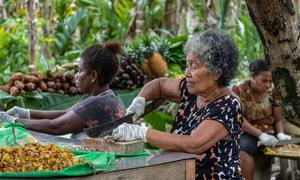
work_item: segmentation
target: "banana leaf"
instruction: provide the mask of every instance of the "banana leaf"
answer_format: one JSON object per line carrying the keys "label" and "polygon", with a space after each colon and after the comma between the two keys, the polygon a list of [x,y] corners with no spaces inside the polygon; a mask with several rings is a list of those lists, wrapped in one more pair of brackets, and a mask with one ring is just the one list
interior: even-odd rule
{"label": "banana leaf", "polygon": [[138,94],[141,89],[139,88],[133,90],[121,89],[120,89],[114,91],[119,95],[123,102],[126,108],[130,105],[132,101]]}
{"label": "banana leaf", "polygon": [[12,96],[9,94],[5,92],[1,91],[0,92],[0,110],[2,111],[10,108],[6,107],[8,106],[10,107],[11,105],[9,104],[15,104],[15,100],[16,101],[18,100],[13,96]]}
{"label": "banana leaf", "polygon": [[[83,94],[75,95],[69,95],[53,93],[41,93],[37,91],[26,92],[26,93],[19,96],[12,96],[8,94],[5,92],[0,91],[0,110],[7,110],[14,106],[17,106],[31,109],[42,110],[63,110],[68,108],[72,106],[81,100],[84,95]],[[133,99],[133,98],[137,96],[140,90],[140,89],[131,90],[121,89],[117,89],[119,90],[115,90],[122,100],[126,108],[127,107],[128,107]]]}

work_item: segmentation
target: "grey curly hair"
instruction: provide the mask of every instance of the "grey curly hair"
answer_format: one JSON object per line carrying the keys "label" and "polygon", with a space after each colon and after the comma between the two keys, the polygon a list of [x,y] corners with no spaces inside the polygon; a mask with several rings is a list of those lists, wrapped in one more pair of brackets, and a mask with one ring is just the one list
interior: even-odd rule
{"label": "grey curly hair", "polygon": [[230,36],[217,31],[204,31],[206,32],[201,32],[194,35],[188,40],[184,48],[185,54],[191,53],[195,56],[201,58],[206,66],[210,72],[220,76],[218,80],[218,84],[222,86],[228,86],[230,81],[235,75],[237,70],[238,62],[238,51],[236,46],[232,40]]}

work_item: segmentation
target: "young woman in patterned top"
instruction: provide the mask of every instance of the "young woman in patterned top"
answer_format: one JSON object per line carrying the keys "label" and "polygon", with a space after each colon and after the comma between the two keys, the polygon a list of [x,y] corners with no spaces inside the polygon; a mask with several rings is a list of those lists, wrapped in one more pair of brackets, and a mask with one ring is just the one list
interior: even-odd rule
{"label": "young woman in patterned top", "polygon": [[102,124],[119,118],[125,116],[125,108],[121,100],[109,87],[109,85],[117,73],[119,65],[119,61],[117,55],[120,52],[121,48],[119,44],[115,42],[108,42],[103,45],[93,45],[89,47],[82,53],[78,71],[75,77],[77,86],[80,91],[87,94],[86,97],[72,107],[64,111],[50,111],[32,110],[15,107],[10,110],[6,113],[0,113],[0,121],[15,122],[24,124],[27,129],[40,132],[56,135],[60,135],[70,133],[74,133],[73,139],[81,139],[86,135],[82,132],[82,129]]}
{"label": "young woman in patterned top", "polygon": [[196,161],[196,179],[242,179],[240,171],[239,144],[240,132],[242,116],[242,111],[240,101],[231,90],[226,87],[234,76],[238,65],[238,54],[237,49],[229,36],[218,32],[208,31],[197,34],[190,38],[185,46],[186,60],[186,65],[185,78],[181,79],[160,78],[147,83],[142,89],[138,97],[135,98],[127,110],[127,114],[134,113],[136,119],[143,113],[146,100],[152,100],[161,98],[174,102],[180,103],[180,105],[171,133],[162,132],[142,126],[124,123],[113,131],[113,138],[120,141],[128,140],[141,139],[162,149],[169,151],[178,151],[197,154],[200,156]]}
{"label": "young woman in patterned top", "polygon": [[[282,140],[291,138],[291,137],[283,133],[283,127],[281,119],[282,117],[279,97],[272,86],[272,74],[268,62],[263,59],[258,59],[250,64],[249,69],[252,74],[252,78],[244,81],[237,86],[233,86],[233,91],[239,96],[243,105],[244,113],[244,122],[242,127],[244,132],[241,136],[241,153],[240,151],[242,174],[248,180],[252,180],[254,176],[255,164],[254,157],[261,149],[259,145],[271,146],[275,145],[278,139]],[[273,135],[276,131],[277,135],[277,138]]]}

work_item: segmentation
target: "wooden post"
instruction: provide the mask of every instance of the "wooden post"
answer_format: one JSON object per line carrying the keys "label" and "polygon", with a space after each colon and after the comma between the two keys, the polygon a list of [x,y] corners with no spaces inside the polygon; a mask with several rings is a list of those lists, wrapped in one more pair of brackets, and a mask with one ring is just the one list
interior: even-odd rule
{"label": "wooden post", "polygon": [[193,159],[189,160],[186,160],[186,180],[195,180],[196,171],[195,170],[195,160]]}

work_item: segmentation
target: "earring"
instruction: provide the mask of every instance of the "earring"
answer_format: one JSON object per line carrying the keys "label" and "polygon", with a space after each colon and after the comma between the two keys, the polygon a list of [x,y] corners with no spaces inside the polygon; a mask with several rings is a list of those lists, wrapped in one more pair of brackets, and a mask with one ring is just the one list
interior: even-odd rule
{"label": "earring", "polygon": [[214,78],[215,82],[216,81],[220,78],[220,75],[216,75]]}

